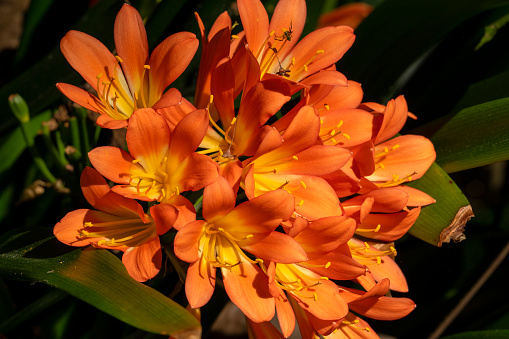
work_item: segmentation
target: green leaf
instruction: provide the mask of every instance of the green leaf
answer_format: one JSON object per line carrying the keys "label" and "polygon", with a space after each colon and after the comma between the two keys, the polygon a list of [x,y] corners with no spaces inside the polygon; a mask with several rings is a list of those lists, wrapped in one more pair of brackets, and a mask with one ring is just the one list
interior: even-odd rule
{"label": "green leaf", "polygon": [[[26,148],[26,144],[20,125],[9,134],[2,136],[0,139],[0,159],[3,159],[0,163],[0,173],[4,172],[6,169],[10,168]],[[27,130],[31,137],[35,137],[40,129],[42,122],[50,120],[52,113],[49,109],[31,119],[29,123],[27,123]]]}
{"label": "green leaf", "polygon": [[355,32],[357,37],[352,47],[338,63],[338,69],[351,79],[361,82],[364,90],[369,100],[384,101],[387,96],[391,96],[393,87],[402,74],[415,62],[431,49],[450,32],[460,24],[484,11],[508,4],[508,0],[450,0],[445,3],[441,0],[426,0],[418,1],[396,0],[386,0],[378,6],[361,24]]}
{"label": "green leaf", "polygon": [[469,202],[462,192],[450,177],[440,166],[434,163],[422,178],[407,184],[407,185],[420,190],[432,196],[436,201],[436,203],[423,207],[417,220],[409,231],[410,234],[435,246],[440,246],[445,242],[450,242],[450,240],[457,242],[464,239],[463,231],[466,223],[473,215]]}
{"label": "green leaf", "polygon": [[448,174],[509,159],[509,98],[503,98],[463,109],[455,115],[436,132],[431,139],[437,152],[437,162]]}
{"label": "green leaf", "polygon": [[45,283],[58,288],[133,326],[150,332],[168,335],[184,331],[200,332],[200,323],[188,312],[184,308],[155,290],[132,279],[119,259],[106,250],[87,250],[75,249],[60,243],[57,239],[52,236],[50,229],[41,228],[23,229],[15,230],[4,235],[0,240],[0,276],[5,278],[19,280],[28,280]]}
{"label": "green leaf", "polygon": [[495,330],[477,331],[465,332],[447,336],[440,338],[445,339],[490,339],[509,338],[509,330],[505,329],[497,329]]}

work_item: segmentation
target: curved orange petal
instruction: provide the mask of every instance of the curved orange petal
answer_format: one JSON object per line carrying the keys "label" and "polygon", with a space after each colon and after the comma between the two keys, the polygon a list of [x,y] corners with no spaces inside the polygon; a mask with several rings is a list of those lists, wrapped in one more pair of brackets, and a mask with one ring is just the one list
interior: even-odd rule
{"label": "curved orange petal", "polygon": [[266,235],[255,235],[251,238],[247,240],[239,242],[240,247],[260,258],[278,263],[288,264],[302,262],[307,260],[307,256],[306,253],[299,243],[289,236],[285,234],[277,232],[271,232]]}
{"label": "curved orange petal", "polygon": [[93,241],[89,238],[88,239],[80,240],[79,235],[79,230],[83,228],[84,222],[90,219],[97,220],[101,220],[101,216],[105,214],[103,212],[86,209],[79,209],[67,213],[55,226],[53,230],[54,235],[59,241],[68,245],[78,247],[90,245]]}
{"label": "curved orange petal", "polygon": [[295,58],[295,62],[291,69],[291,79],[295,81],[299,81],[310,75],[319,71],[337,62],[351,46],[355,39],[352,28],[347,26],[340,26],[336,27],[327,27],[313,31],[305,37],[293,48],[285,59],[281,61],[283,67],[291,66],[292,58]]}
{"label": "curved orange petal", "polygon": [[337,248],[340,245],[347,242],[354,234],[356,226],[355,220],[347,217],[339,216],[331,216],[319,219],[309,223],[307,227],[296,236],[295,238],[299,243],[308,253],[313,252],[319,252],[323,253],[330,252]]}
{"label": "curved orange petal", "polygon": [[175,237],[174,244],[174,249],[175,255],[184,261],[191,263],[197,262],[200,258],[199,253],[199,240],[203,232],[203,225],[206,223],[202,220],[197,220],[186,225],[180,229],[177,233]]}
{"label": "curved orange petal", "polygon": [[159,167],[161,162],[167,153],[170,141],[170,132],[168,127],[164,118],[158,114],[151,108],[144,108],[135,111],[130,119],[126,137],[127,143],[130,153],[136,160],[140,160],[139,163],[147,172],[155,173]]}
{"label": "curved orange petal", "polygon": [[183,161],[190,154],[196,150],[202,141],[208,128],[209,124],[208,112],[204,109],[188,113],[175,127],[171,134],[171,140],[169,140],[169,153],[171,157],[171,162],[177,165]]}
{"label": "curved orange petal", "polygon": [[283,59],[298,41],[302,33],[305,24],[307,11],[306,8],[306,4],[305,0],[282,0],[277,3],[270,21],[269,32],[274,31],[274,36],[268,41],[271,41],[273,46],[277,43],[274,37],[283,35],[285,31],[292,30],[291,38],[286,41],[283,48],[278,48],[278,55],[280,59]]}
{"label": "curved orange petal", "polygon": [[398,133],[404,125],[407,119],[408,115],[408,107],[406,101],[403,96],[398,96],[397,98],[389,101],[383,112],[382,123],[379,131],[374,143],[377,144],[386,140]]}
{"label": "curved orange petal", "polygon": [[409,196],[408,193],[403,190],[400,190],[398,186],[397,188],[388,188],[379,190],[375,190],[355,197],[342,202],[342,206],[346,209],[351,206],[360,206],[364,201],[366,199],[371,197],[375,199],[370,209],[371,212],[394,213],[402,210],[407,204]]}
{"label": "curved orange petal", "polygon": [[373,115],[362,110],[356,109],[339,109],[322,112],[320,120],[321,120],[320,133],[322,139],[326,145],[332,142],[335,145],[343,147],[353,147],[366,142],[372,139],[374,135],[374,130]]}
{"label": "curved orange petal", "polygon": [[346,197],[358,192],[361,188],[360,181],[357,177],[346,174],[343,170],[341,170],[325,175],[321,176],[330,185],[337,195],[337,196],[341,198]]}
{"label": "curved orange petal", "polygon": [[178,230],[187,224],[196,220],[196,211],[193,204],[186,198],[181,195],[175,195],[167,202],[178,210],[178,214],[177,219],[173,225],[174,228]]}
{"label": "curved orange petal", "polygon": [[[360,276],[366,272],[366,268],[352,258],[347,245],[342,245],[332,251],[327,253],[315,252],[309,252],[308,255],[309,259],[306,263],[302,263],[301,265],[320,275],[331,279],[344,280],[350,280]],[[330,266],[326,267],[329,262]],[[310,267],[306,266],[309,263]]]}
{"label": "curved orange petal", "polygon": [[262,3],[258,0],[238,0],[237,3],[239,13],[249,47],[255,56],[257,56],[259,50],[263,49],[265,40],[269,35],[269,21],[267,13]]}
{"label": "curved orange petal", "polygon": [[[215,68],[212,73],[210,87],[210,91],[213,96],[213,103],[218,113],[224,128],[227,128],[231,123],[235,117],[234,97],[235,83],[235,76],[231,61],[229,58],[225,58],[220,61],[215,61]],[[229,42],[229,31],[227,32],[228,38],[228,44]],[[207,96],[207,103],[210,98]]]}
{"label": "curved orange petal", "polygon": [[234,209],[236,201],[236,198],[232,188],[228,181],[220,175],[215,182],[209,185],[204,189],[203,198],[203,218],[209,222],[212,222],[216,219],[224,216]]}
{"label": "curved orange petal", "polygon": [[[169,88],[161,97],[152,107],[156,112],[160,114],[159,110],[177,105],[181,105],[182,103],[183,98],[181,93],[175,88]],[[171,131],[174,128],[170,128]],[[195,110],[194,108],[191,110]]]}
{"label": "curved orange petal", "polygon": [[232,302],[237,305],[246,316],[255,322],[261,322],[271,320],[275,312],[275,302],[268,289],[268,281],[267,277],[259,267],[244,261],[241,263],[231,268],[221,268],[225,289]]}
{"label": "curved orange petal", "polygon": [[218,164],[209,157],[205,155],[193,152],[186,157],[177,167],[172,174],[172,182],[179,187],[181,192],[191,190],[196,191],[214,182],[218,176]]}
{"label": "curved orange petal", "polygon": [[71,66],[97,91],[97,76],[102,73],[109,79],[118,76],[112,72],[116,68],[117,60],[113,55],[100,41],[89,35],[82,32],[71,30],[62,39],[60,43],[61,50],[64,56]]}
{"label": "curved orange petal", "polygon": [[407,206],[415,207],[420,206],[425,206],[431,204],[436,203],[436,200],[427,194],[421,191],[411,187],[402,185],[395,187],[399,190],[405,191],[405,192],[409,194],[409,197],[407,202]]}
{"label": "curved orange petal", "polygon": [[271,232],[277,227],[282,220],[288,220],[291,216],[294,210],[294,202],[290,194],[283,190],[275,190],[251,199],[235,207],[233,210],[220,220],[220,224],[223,228],[237,232],[245,232],[249,234]]}
{"label": "curved orange petal", "polygon": [[159,237],[155,236],[140,246],[128,248],[123,255],[122,260],[129,274],[136,280],[142,282],[152,278],[157,275],[161,267],[162,261],[162,252]]}
{"label": "curved orange petal", "polygon": [[360,301],[356,301],[349,304],[350,309],[355,312],[363,315],[367,317],[379,320],[396,320],[404,317],[414,310],[416,306],[412,300],[407,298],[385,297],[381,297],[379,298],[365,299]]}
{"label": "curved orange petal", "polygon": [[300,83],[307,86],[316,85],[344,86],[347,86],[347,78],[341,73],[334,70],[323,70],[309,76],[301,81]]}
{"label": "curved orange petal", "polygon": [[233,189],[235,194],[236,194],[240,186],[240,180],[243,170],[241,162],[238,159],[234,161],[229,161],[224,164],[219,164],[219,174],[227,180]]}
{"label": "curved orange petal", "polygon": [[356,108],[361,104],[363,96],[362,88],[360,83],[350,80],[347,81],[347,86],[336,86],[322,85],[314,85],[309,91],[307,104],[318,109],[324,108],[326,104],[330,110],[346,108]]}
{"label": "curved orange petal", "polygon": [[290,100],[289,88],[280,86],[279,81],[275,80],[268,80],[256,83],[243,97],[237,118],[236,135],[241,137],[235,137],[235,147],[237,155],[253,155],[258,145],[252,143],[252,137],[256,135],[261,126],[281,108],[283,104]]}
{"label": "curved orange petal", "polygon": [[124,4],[116,17],[114,28],[114,33],[115,45],[118,56],[123,60],[120,64],[127,80],[131,93],[139,93],[142,85],[144,69],[144,65],[147,65],[149,55],[147,37],[142,18],[136,9],[128,4]]}
{"label": "curved orange petal", "polygon": [[98,98],[87,91],[75,86],[69,84],[63,83],[57,83],[56,85],[59,91],[71,100],[76,103],[88,109],[102,114],[106,114],[106,109],[103,104]]}
{"label": "curved orange petal", "polygon": [[97,119],[96,121],[97,125],[103,128],[110,129],[117,129],[124,128],[128,126],[127,120],[117,120],[112,118],[107,114],[101,114]]}
{"label": "curved orange petal", "polygon": [[[171,132],[179,122],[188,114],[196,110],[196,108],[186,99],[183,96],[180,101],[176,105],[165,107],[159,106],[159,101],[152,107],[156,112],[160,114],[165,118]],[[161,99],[167,94],[165,93]]]}
{"label": "curved orange petal", "polygon": [[123,150],[115,147],[108,146],[96,147],[88,153],[89,159],[96,170],[102,175],[113,182],[121,184],[128,184],[130,179],[130,168],[134,159],[130,154]]}
{"label": "curved orange petal", "polygon": [[310,176],[301,176],[301,180],[307,188],[305,188],[300,184],[302,188],[291,192],[295,198],[295,212],[300,215],[307,217],[310,220],[315,220],[325,217],[342,215],[342,213],[337,196],[331,186],[322,178]]}
{"label": "curved orange petal", "polygon": [[394,241],[402,237],[415,222],[420,212],[420,206],[407,212],[406,211],[388,214],[369,214],[358,227],[363,229],[362,236],[383,241]]}
{"label": "curved orange petal", "polygon": [[287,338],[293,333],[296,324],[295,317],[293,310],[284,292],[280,289],[279,291],[280,295],[279,297],[275,299],[275,303],[277,315],[281,330],[285,338]]}
{"label": "curved orange petal", "polygon": [[380,264],[369,265],[368,268],[371,272],[375,280],[379,281],[387,277],[390,281],[390,289],[394,291],[401,292],[408,292],[408,285],[405,277],[399,266],[395,262],[393,259],[388,256],[382,256]]}
{"label": "curved orange petal", "polygon": [[131,218],[139,218],[145,221],[146,220],[142,206],[135,201],[124,197],[113,192],[111,190],[105,179],[94,169],[87,166],[83,171],[80,178],[80,185],[85,198],[94,208],[113,215]]}
{"label": "curved orange petal", "polygon": [[168,204],[157,204],[159,205],[151,206],[150,211],[151,215],[155,221],[158,235],[162,235],[171,229],[173,225],[177,219],[178,215],[178,210],[175,206]]}
{"label": "curved orange petal", "polygon": [[360,2],[356,2],[343,5],[331,11],[320,16],[318,24],[319,27],[332,26],[346,25],[351,27],[355,29],[373,10],[375,8],[371,5],[366,3]]}
{"label": "curved orange petal", "polygon": [[[416,135],[400,136],[380,144],[375,147],[375,154],[382,156],[377,157],[377,163],[383,163],[383,168],[378,166],[374,173],[366,178],[371,181],[379,183],[387,182],[387,185],[396,186],[393,181],[395,175],[399,178],[396,182],[403,180],[408,177],[414,180],[421,178],[435,160],[436,154],[433,145],[430,140],[424,137]],[[384,154],[386,148],[389,152]]]}
{"label": "curved orange petal", "polygon": [[286,174],[299,175],[312,175],[319,176],[328,174],[339,170],[348,160],[352,155],[350,151],[341,147],[318,145],[313,145],[305,150],[293,155],[296,159],[292,157],[287,162],[277,165],[277,173],[282,175]]}
{"label": "curved orange petal", "polygon": [[186,278],[185,287],[186,296],[191,307],[196,308],[202,307],[204,305],[209,301],[214,292],[216,277],[216,268],[209,264],[206,260],[200,259],[200,260],[191,264],[188,269]]}
{"label": "curved orange petal", "polygon": [[378,339],[380,338],[367,322],[361,318],[350,312],[349,312],[343,320],[335,332],[326,337],[329,339],[356,338],[363,339]]}
{"label": "curved orange petal", "polygon": [[151,105],[157,101],[166,88],[170,84],[183,73],[193,58],[199,45],[199,41],[193,33],[187,32],[181,32],[171,35],[155,48],[150,57],[149,63],[151,68],[149,72],[150,84],[150,97],[149,101]]}

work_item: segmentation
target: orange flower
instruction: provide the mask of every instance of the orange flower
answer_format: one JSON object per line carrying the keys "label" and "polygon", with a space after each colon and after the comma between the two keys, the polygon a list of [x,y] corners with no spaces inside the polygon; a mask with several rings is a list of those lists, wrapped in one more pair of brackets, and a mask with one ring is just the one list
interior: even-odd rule
{"label": "orange flower", "polygon": [[270,130],[263,140],[257,152],[245,167],[243,175],[246,194],[250,199],[268,192],[282,188],[290,192],[295,198],[295,210],[296,214],[312,220],[327,216],[342,215],[338,198],[333,190],[327,182],[319,176],[338,171],[347,161],[351,155],[349,151],[340,147],[320,145],[316,143],[320,126],[320,121],[313,108],[304,105],[285,131],[282,136],[274,129]]}
{"label": "orange flower", "polygon": [[215,181],[218,175],[217,165],[209,157],[194,153],[204,135],[208,125],[208,113],[204,110],[195,111],[185,116],[177,125],[171,133],[165,119],[150,108],[136,110],[131,118],[126,137],[130,154],[118,148],[106,146],[93,149],[89,154],[90,161],[97,170],[107,178],[116,183],[120,184],[113,187],[114,191],[126,197],[149,201],[155,201],[172,204],[179,210],[179,219],[174,226],[178,227],[194,219],[194,206],[179,193],[190,190],[196,191]]}
{"label": "orange flower", "polygon": [[142,206],[133,200],[120,196],[112,191],[102,176],[98,174],[96,170],[86,167],[82,173],[81,178],[81,187],[86,200],[97,210],[81,209],[70,212],[54,227],[54,233],[58,240],[72,246],[82,246],[93,245],[94,247],[119,250],[124,252],[122,260],[129,274],[138,281],[145,281],[155,276],[160,270],[162,259],[161,248],[158,235],[164,234],[171,228],[172,220],[176,220],[176,215],[169,205],[161,205],[153,206],[150,210],[152,216],[144,213]]}
{"label": "orange flower", "polygon": [[[194,308],[200,307],[207,303],[215,289],[216,268],[221,268],[225,288],[231,300],[242,310],[245,315],[255,322],[269,321],[274,313],[274,300],[269,293],[267,277],[257,265],[261,260],[253,260],[245,252],[251,253],[256,257],[263,257],[273,261],[286,263],[306,261],[306,254],[297,242],[287,235],[274,231],[280,222],[289,219],[293,211],[293,200],[289,194],[282,190],[278,190],[235,206],[235,195],[227,180],[219,176],[217,181],[205,188],[203,199],[203,219],[190,223],[179,230],[174,241],[175,254],[181,259],[190,263],[186,280],[186,293],[189,303]],[[278,205],[272,202],[278,200]]]}
{"label": "orange flower", "polygon": [[[295,82],[298,82],[336,63],[352,45],[354,40],[353,29],[347,26],[327,27],[314,31],[299,41],[306,19],[306,5],[304,0],[293,1],[289,0],[282,0],[278,2],[269,24],[268,16],[262,3],[258,0],[238,0],[238,7],[248,46],[253,54],[259,62],[262,79],[267,74],[274,74]],[[336,71],[333,76],[338,84],[346,85],[346,78]]]}
{"label": "orange flower", "polygon": [[149,57],[146,32],[140,15],[132,6],[125,4],[119,12],[115,21],[114,32],[115,44],[118,55],[114,56],[103,44],[96,39],[84,33],[76,31],[69,31],[60,43],[62,53],[73,68],[78,71],[97,93],[97,97],[75,86],[62,83],[57,84],[58,89],[69,98],[84,107],[102,114],[97,121],[100,126],[114,129],[127,126],[127,120],[137,108],[150,107],[157,105],[163,107],[177,104],[182,99],[180,94],[177,90],[168,91],[163,95],[165,90],[185,69],[192,59],[198,47],[198,41],[193,33],[183,32],[172,35],[162,42]]}

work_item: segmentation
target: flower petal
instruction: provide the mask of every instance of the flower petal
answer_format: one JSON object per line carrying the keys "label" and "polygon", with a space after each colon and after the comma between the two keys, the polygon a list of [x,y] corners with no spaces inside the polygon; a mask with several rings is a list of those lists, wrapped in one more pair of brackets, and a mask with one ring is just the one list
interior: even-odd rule
{"label": "flower petal", "polygon": [[185,290],[188,301],[191,307],[196,308],[202,307],[204,305],[209,301],[214,291],[216,278],[216,269],[205,260],[201,259],[200,260],[191,264],[188,269],[185,285]]}
{"label": "flower petal", "polygon": [[306,253],[299,243],[289,236],[285,234],[277,232],[271,232],[268,234],[259,236],[255,235],[251,238],[245,241],[239,242],[239,246],[251,253],[260,258],[278,263],[288,264],[302,262],[307,260],[307,256]]}
{"label": "flower petal", "polygon": [[188,224],[184,226],[178,231],[174,241],[174,251],[176,256],[180,259],[187,262],[192,263],[196,262],[200,260],[199,251],[199,240],[203,232],[203,225],[206,223],[202,220],[198,220]]}
{"label": "flower petal", "polygon": [[142,282],[152,278],[157,275],[161,267],[162,261],[162,252],[159,237],[155,236],[145,243],[136,247],[132,247],[126,250],[123,255],[122,260],[129,274],[136,280]]}
{"label": "flower petal", "polygon": [[238,0],[237,3],[239,13],[246,36],[247,42],[251,50],[255,56],[263,46],[265,40],[269,35],[269,21],[267,13],[262,3],[258,0]]}
{"label": "flower petal", "polygon": [[97,76],[102,73],[109,79],[116,76],[113,72],[117,65],[117,61],[113,55],[100,41],[89,35],[82,32],[71,30],[62,39],[60,43],[61,50],[64,56],[72,67],[97,91]]}
{"label": "flower petal", "polygon": [[163,159],[167,154],[170,138],[170,132],[168,127],[164,118],[158,114],[151,108],[140,109],[134,112],[130,119],[126,137],[127,143],[130,153],[136,160],[140,160],[138,164],[142,165],[146,172],[151,173],[156,173]]}
{"label": "flower petal", "polygon": [[209,185],[204,189],[203,198],[203,216],[205,220],[212,223],[216,219],[224,216],[234,209],[236,201],[236,198],[232,188],[228,181],[220,175],[215,182]]}
{"label": "flower petal", "polygon": [[268,289],[268,278],[259,267],[244,261],[241,263],[231,268],[222,268],[223,280],[225,289],[231,301],[239,307],[244,314],[254,322],[261,322],[271,320],[275,312],[275,302]]}
{"label": "flower petal", "polygon": [[144,65],[147,64],[149,55],[147,37],[141,16],[135,8],[125,3],[117,15],[115,22],[114,29],[115,46],[118,56],[122,58],[121,66],[132,93],[139,93],[143,82]]}
{"label": "flower petal", "polygon": [[178,216],[178,210],[175,206],[168,204],[158,204],[150,208],[150,212],[155,221],[157,229],[157,234],[162,235],[171,229],[173,225],[176,221]]}
{"label": "flower petal", "polygon": [[130,179],[130,168],[134,159],[130,154],[123,150],[115,147],[107,146],[95,148],[88,153],[90,161],[96,170],[102,175],[113,182],[121,184],[128,184]]}

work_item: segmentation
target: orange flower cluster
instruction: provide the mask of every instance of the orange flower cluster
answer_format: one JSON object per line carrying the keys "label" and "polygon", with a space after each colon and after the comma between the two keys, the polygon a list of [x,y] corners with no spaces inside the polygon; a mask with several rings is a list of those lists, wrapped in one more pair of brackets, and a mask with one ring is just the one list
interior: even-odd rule
{"label": "orange flower cluster", "polygon": [[[115,21],[116,57],[98,41],[83,33],[71,31],[62,39],[61,49],[68,61],[96,91],[95,95],[69,84],[58,84],[58,89],[75,102],[101,114],[96,123],[105,128],[127,128],[127,150],[107,146],[95,148],[88,155],[93,166],[82,173],[81,185],[85,198],[95,208],[71,211],[53,229],[58,240],[73,246],[92,246],[123,251],[123,262],[132,278],[143,282],[157,275],[163,263],[159,236],[175,229],[174,253],[189,265],[184,289],[191,307],[198,308],[210,301],[220,272],[226,293],[247,317],[249,332],[257,338],[288,337],[298,323],[303,338],[378,337],[361,316],[381,320],[393,320],[407,315],[416,306],[410,299],[391,297],[388,290],[403,292],[408,290],[404,275],[394,260],[396,253],[393,242],[405,234],[418,217],[421,207],[435,201],[424,193],[403,184],[421,177],[435,160],[435,151],[429,139],[413,135],[396,136],[411,114],[402,95],[384,105],[362,101],[363,93],[359,83],[346,79],[334,66],[354,42],[353,28],[346,26],[320,28],[299,40],[306,18],[305,0],[280,0],[270,20],[260,0],[237,0],[243,31],[235,34],[228,13],[221,14],[207,34],[200,17],[196,15],[202,34],[202,54],[193,105],[175,89],[165,89],[184,71],[196,52],[199,42],[190,32],[177,33],[167,38],[150,55],[141,18],[134,8],[124,4]],[[202,204],[193,204],[184,192],[203,190]],[[268,322],[277,314],[282,334]],[[147,213],[136,200],[150,202]],[[197,220],[195,206],[201,206],[202,218]],[[103,177],[115,183],[111,189]]]}

